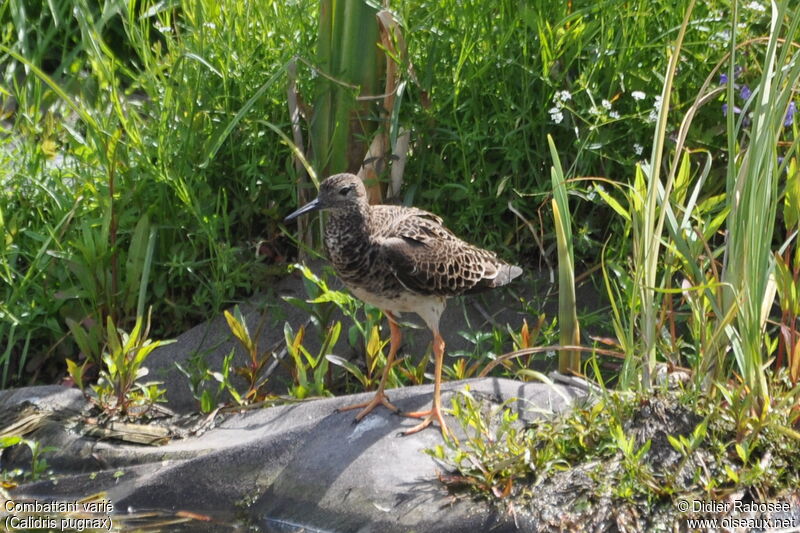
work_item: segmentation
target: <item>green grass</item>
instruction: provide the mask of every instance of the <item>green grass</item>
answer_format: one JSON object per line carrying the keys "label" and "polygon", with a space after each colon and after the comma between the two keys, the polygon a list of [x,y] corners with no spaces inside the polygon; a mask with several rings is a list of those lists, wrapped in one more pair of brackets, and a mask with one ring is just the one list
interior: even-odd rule
{"label": "green grass", "polygon": [[[630,252],[613,239],[603,253],[603,271],[611,302],[616,341],[624,355],[616,382],[618,390],[607,390],[594,353],[586,364],[599,384],[589,396],[590,408],[579,406],[560,417],[533,424],[526,434],[511,426],[511,414],[505,413],[496,437],[485,434],[486,422],[466,395],[453,409],[463,426],[477,430],[462,446],[435,449],[436,456],[449,458],[461,475],[454,479],[505,499],[515,478],[533,477],[537,486],[553,477],[553,470],[584,471],[595,483],[594,499],[610,497],[616,509],[630,502],[648,518],[664,511],[677,522],[674,504],[693,495],[718,500],[738,491],[757,501],[768,501],[796,488],[798,472],[791,467],[800,453],[797,406],[799,361],[796,294],[799,271],[796,239],[798,212],[796,94],[800,85],[800,20],[787,1],[774,4],[767,34],[755,40],[732,30],[726,54],[713,64],[689,108],[675,107],[674,91],[684,83],[683,44],[698,15],[688,10],[672,47],[668,48],[662,92],[663,104],[656,116],[650,161],[635,165],[631,183],[597,179],[623,193],[597,191],[622,222],[622,234],[631,239]],[[722,149],[712,149],[693,139],[693,128],[704,107],[720,101],[729,103]],[[748,10],[759,11],[750,4],[729,14],[729,26],[735,30]],[[676,365],[690,368],[682,384],[668,380]],[[538,346],[501,357],[505,360],[543,350]],[[681,127],[670,134],[670,115],[680,117]],[[663,449],[679,454],[679,463],[664,460]],[[495,439],[509,441],[500,451],[488,445]],[[724,189],[712,181],[711,176],[723,177]],[[782,316],[773,312],[778,294]],[[665,417],[649,406],[661,404]],[[553,180],[556,198],[561,180]]]}
{"label": "green grass", "polygon": [[[153,337],[169,338],[269,285],[270,274],[285,272],[281,260],[293,256],[293,245],[279,223],[295,200],[293,152],[267,123],[289,134],[285,67],[294,56],[314,64],[318,3],[310,1],[257,3],[240,0],[132,4],[78,0],[72,4],[0,2],[4,114],[0,206],[0,386],[63,376],[65,357],[76,357],[77,348],[68,329],[68,320],[84,328],[99,354],[106,315],[129,330],[144,305],[153,305]],[[534,264],[539,253],[524,224],[507,208],[508,201],[552,243],[554,235],[547,211],[550,157],[545,136],[552,134],[568,176],[603,176],[623,180],[646,146],[655,95],[660,92],[665,46],[674,39],[687,2],[573,2],[548,2],[530,7],[508,0],[494,2],[416,1],[395,5],[416,77],[403,94],[399,122],[413,132],[402,200],[443,214],[455,233],[524,263]],[[681,82],[672,95],[673,109],[685,109],[724,48],[725,3],[699,6],[683,47]],[[609,220],[609,210],[590,187],[578,186],[571,193],[588,201],[573,203],[576,266],[594,264],[607,235],[623,235],[624,223]],[[718,149],[719,108],[710,106],[698,115],[692,134],[708,149]],[[297,83],[305,103],[313,101],[315,72],[300,60]],[[764,27],[764,14],[747,12],[750,33]],[[626,243],[614,240],[616,256],[625,257]]]}
{"label": "green grass", "polygon": [[524,426],[506,406],[488,405],[465,390],[452,399],[452,408],[467,436],[459,443],[447,443],[426,451],[450,466],[458,473],[441,475],[440,479],[453,489],[467,488],[477,496],[501,499],[509,503],[509,508],[522,508],[543,520],[606,512],[634,513],[650,528],[681,524],[688,517],[702,517],[705,513],[683,512],[679,504],[683,500],[723,501],[737,493],[760,503],[781,497],[786,501],[800,479],[796,458],[799,452],[798,440],[775,429],[792,417],[787,404],[778,405],[768,421],[746,416],[751,431],[747,437],[741,433],[738,405],[712,402],[692,394],[673,390],[644,395],[630,392],[605,391],[586,402],[579,401],[561,417],[544,417]]}
{"label": "green grass", "polygon": [[[4,38],[7,102],[16,102],[16,110],[7,116],[8,133],[1,156],[9,160],[0,179],[3,191],[0,209],[4,238],[0,254],[2,281],[0,337],[5,340],[0,364],[3,384],[27,382],[23,366],[36,356],[44,378],[55,375],[74,346],[66,335],[66,318],[92,329],[110,314],[124,327],[134,322],[142,271],[130,249],[138,222],[147,216],[156,234],[146,299],[154,304],[154,333],[162,337],[181,331],[251,293],[267,280],[263,261],[253,261],[256,239],[264,239],[270,253],[286,253],[276,223],[293,197],[291,176],[287,174],[288,149],[257,121],[267,119],[280,126],[289,123],[279,74],[290,57],[311,49],[313,13],[299,4],[277,3],[264,7],[238,2],[202,2],[167,8],[151,1],[128,13],[126,4],[106,2],[102,11],[92,3],[77,2],[74,12],[52,13],[44,2],[37,17],[15,2],[4,2],[3,19],[14,27]],[[265,88],[243,117],[236,116],[260,88]],[[52,48],[51,33],[58,36],[63,48]],[[124,45],[115,50],[107,46],[112,37]]]}

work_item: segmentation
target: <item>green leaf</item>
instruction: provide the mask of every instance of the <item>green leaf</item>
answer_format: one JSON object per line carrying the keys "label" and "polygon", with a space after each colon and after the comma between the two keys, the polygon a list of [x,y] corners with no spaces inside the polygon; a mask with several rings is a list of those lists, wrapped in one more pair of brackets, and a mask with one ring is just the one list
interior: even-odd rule
{"label": "green leaf", "polygon": [[337,321],[327,330],[325,338],[323,344],[320,349],[320,355],[325,355],[331,352],[332,349],[338,341],[341,331],[341,322]]}
{"label": "green leaf", "polygon": [[679,205],[683,205],[688,191],[691,177],[691,160],[689,152],[687,151],[683,153],[673,187],[675,200]]}
{"label": "green leaf", "polygon": [[139,344],[140,337],[142,334],[143,320],[141,316],[137,317],[137,318],[133,329],[124,343],[123,351],[126,355],[132,352]]}
{"label": "green leaf", "polygon": [[106,340],[108,344],[109,349],[112,354],[118,353],[122,351],[122,347],[120,344],[118,334],[112,319],[111,316],[108,316],[106,322]]}
{"label": "green leaf", "polygon": [[66,359],[66,362],[68,373],[80,390],[84,391],[83,375],[86,363],[88,360],[81,365],[79,365],[71,359]]}
{"label": "green leaf", "polygon": [[741,445],[742,444],[736,443],[735,445],[735,449],[737,454],[744,465],[747,465],[748,461],[749,455]]}
{"label": "green leaf", "polygon": [[97,347],[90,342],[89,337],[84,328],[70,318],[66,318],[66,323],[80,351],[89,358],[95,359],[97,355]]}
{"label": "green leaf", "polygon": [[284,323],[284,339],[287,349],[290,353],[290,356],[294,348],[293,347],[294,332],[289,322],[288,321]]}
{"label": "green leaf", "polygon": [[[235,316],[225,309],[224,315],[230,329],[235,338],[239,341],[248,353],[252,353],[255,349],[254,343],[250,336],[249,332],[243,317],[240,319]],[[234,311],[238,311],[238,307]],[[241,317],[240,313],[237,314]]]}
{"label": "green leaf", "polygon": [[373,325],[372,329],[371,329],[367,344],[367,353],[370,359],[371,360],[375,359],[378,355],[382,349],[385,344],[381,340],[379,327],[377,325]]}
{"label": "green leaf", "polygon": [[201,409],[202,413],[210,413],[214,408],[214,403],[210,391],[206,389],[203,392],[200,399]]}
{"label": "green leaf", "polygon": [[20,436],[13,435],[15,436],[8,436],[0,437],[0,449],[4,449],[18,444],[22,442],[23,438]]}
{"label": "green leaf", "polygon": [[649,438],[644,444],[638,451],[636,454],[636,459],[642,459],[644,455],[646,455],[650,448],[651,448],[652,442]]}
{"label": "green leaf", "polygon": [[225,385],[226,385],[226,389],[231,396],[236,402],[236,403],[241,405],[242,403],[242,398],[241,396],[234,386],[233,386],[228,382],[226,380]]}
{"label": "green leaf", "polygon": [[593,189],[606,203],[606,204],[622,217],[629,223],[631,222],[631,217],[627,210],[613,197],[600,187],[596,187]]}
{"label": "green leaf", "polygon": [[692,441],[692,447],[696,449],[705,437],[707,433],[709,419],[707,418],[697,425],[693,432]]}
{"label": "green leaf", "polygon": [[353,298],[345,293],[338,291],[326,291],[318,297],[308,301],[308,302],[312,304],[332,302],[341,307],[349,305]]}
{"label": "green leaf", "polygon": [[789,177],[786,181],[784,200],[784,210],[783,208],[784,221],[787,231],[791,231],[796,228],[800,219],[800,175],[797,174],[796,159],[793,157],[787,169],[787,174]]}
{"label": "green leaf", "polygon": [[300,384],[292,387],[291,391],[291,395],[298,399],[304,399],[308,397],[309,393],[308,389],[304,384]]}
{"label": "green leaf", "polygon": [[147,255],[150,227],[149,218],[146,214],[140,218],[133,231],[126,261],[126,277],[125,281],[127,290],[125,306],[132,309],[137,296],[139,284],[143,274]]}
{"label": "green leaf", "polygon": [[344,368],[363,384],[364,384],[366,379],[363,373],[358,366],[347,360],[341,357],[336,355],[329,354],[325,356],[328,361],[340,367]]}

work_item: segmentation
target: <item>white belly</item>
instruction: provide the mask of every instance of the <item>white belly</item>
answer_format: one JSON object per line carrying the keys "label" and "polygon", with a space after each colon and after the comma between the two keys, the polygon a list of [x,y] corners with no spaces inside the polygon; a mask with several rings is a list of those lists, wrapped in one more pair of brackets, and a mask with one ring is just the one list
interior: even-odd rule
{"label": "white belly", "polygon": [[399,315],[404,312],[413,312],[419,315],[433,332],[438,332],[439,319],[446,306],[446,298],[438,296],[424,296],[411,293],[402,293],[396,298],[384,298],[365,291],[357,287],[347,287],[355,297],[380,309]]}

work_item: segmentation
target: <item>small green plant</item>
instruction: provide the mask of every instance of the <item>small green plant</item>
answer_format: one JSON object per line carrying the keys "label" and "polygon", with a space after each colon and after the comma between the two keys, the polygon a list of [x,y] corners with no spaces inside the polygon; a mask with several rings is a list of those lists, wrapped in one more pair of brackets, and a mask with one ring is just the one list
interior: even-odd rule
{"label": "small green plant", "polygon": [[23,445],[27,446],[31,453],[31,470],[26,472],[20,469],[16,469],[12,471],[0,471],[0,486],[16,485],[16,479],[23,479],[29,481],[37,481],[50,474],[48,461],[44,458],[44,454],[58,449],[52,446],[41,446],[40,442],[35,440],[27,439],[17,435],[0,437],[0,450],[12,447],[18,445]]}
{"label": "small green plant", "polygon": [[[557,149],[552,137],[548,135],[548,142],[553,162],[551,169],[551,178],[553,190],[553,198],[552,203],[558,253],[559,291],[559,317],[560,345],[565,346],[577,346],[581,343],[580,334],[580,325],[578,321],[575,290],[574,258],[572,222],[567,195],[567,186]],[[558,369],[563,374],[581,372],[581,362],[580,351],[573,349],[564,349],[560,351]]]}
{"label": "small green plant", "polygon": [[[556,334],[558,322],[554,320],[547,324],[545,314],[541,313],[537,317],[536,322],[532,328],[529,325],[527,319],[523,319],[523,324],[516,332],[511,325],[507,325],[507,331],[512,339],[512,347],[514,352],[522,350],[529,350],[538,345],[547,346]],[[538,379],[529,373],[534,371],[530,369],[534,354],[530,353],[524,356],[517,357],[501,363],[516,379]]]}
{"label": "small green plant", "polygon": [[452,364],[443,364],[443,373],[449,380],[460,380],[475,377],[488,361],[495,359],[502,348],[502,331],[459,331],[459,335],[473,346],[468,350],[458,350],[451,352],[449,356],[457,359]]}
{"label": "small green plant", "polygon": [[[330,362],[345,369],[350,374],[359,382],[364,390],[373,390],[377,384],[380,378],[380,369],[384,367],[386,363],[386,357],[383,352],[389,341],[381,339],[379,327],[373,324],[366,346],[365,354],[366,366],[363,371],[355,364],[342,357],[331,354],[326,356]],[[394,378],[394,373],[390,373],[390,375],[387,379],[389,383],[396,382]],[[396,359],[395,366],[401,361]]]}
{"label": "small green plant", "polygon": [[325,278],[317,276],[305,265],[297,263],[290,266],[288,270],[290,274],[299,271],[303,277],[303,283],[307,298],[305,299],[292,296],[282,296],[284,300],[304,312],[318,330],[322,331],[330,325],[332,315],[337,306],[347,316],[353,317],[358,310],[359,302],[343,292],[330,289]]}
{"label": "small green plant", "polygon": [[[338,308],[352,323],[348,330],[348,343],[355,349],[364,349],[370,341],[370,337],[374,326],[380,323],[383,317],[379,310],[362,302],[346,292],[332,289],[324,277],[317,276],[304,264],[295,264],[288,268],[290,272],[299,271],[303,275],[304,285],[308,298],[304,299],[288,296],[283,297],[285,301],[306,312],[311,319],[313,324],[322,332],[330,326],[331,317],[334,309]],[[360,317],[362,311],[365,318]]]}
{"label": "small green plant", "polygon": [[298,399],[303,399],[313,396],[332,396],[326,383],[329,379],[328,372],[329,366],[327,357],[338,340],[341,330],[341,323],[337,322],[328,329],[323,342],[316,356],[312,355],[303,345],[305,329],[302,325],[296,334],[287,322],[284,327],[284,331],[287,349],[294,363],[292,371],[295,382],[289,391],[290,395]]}
{"label": "small green plant", "polygon": [[[599,393],[577,403],[560,414],[544,414],[524,427],[507,406],[495,406],[488,410],[468,391],[453,398],[453,412],[468,437],[460,442],[449,442],[426,451],[456,472],[440,475],[440,480],[452,489],[467,488],[481,495],[510,500],[509,509],[519,502],[534,510],[541,500],[536,494],[541,491],[563,491],[579,479],[584,497],[574,502],[579,506],[585,505],[586,500],[610,499],[615,509],[632,508],[645,516],[657,509],[668,509],[670,515],[675,513],[674,501],[696,497],[701,489],[706,500],[721,499],[737,492],[751,493],[765,499],[795,487],[800,479],[800,469],[795,460],[800,444],[797,436],[786,431],[786,420],[791,418],[795,395],[779,398],[768,417],[751,416],[742,422],[738,406],[698,398],[696,393],[676,390],[651,395],[603,389]],[[577,510],[559,507],[559,512],[569,513]],[[745,433],[740,430],[743,422],[751,427]],[[698,410],[693,414],[687,406]]]}
{"label": "small green plant", "polygon": [[[267,363],[275,356],[272,352],[260,350],[258,343],[261,330],[265,322],[261,322],[254,336],[250,332],[244,316],[237,304],[232,312],[224,310],[224,316],[232,335],[242,347],[247,355],[248,362],[238,367],[234,363],[236,352],[233,347],[223,359],[221,369],[217,371],[210,368],[203,353],[195,353],[188,361],[186,365],[176,364],[180,372],[187,377],[193,397],[198,401],[201,412],[208,413],[226,403],[223,399],[225,393],[239,406],[251,404],[271,399],[272,395],[265,390],[268,382]],[[244,379],[247,388],[240,391],[241,383],[237,384],[233,378],[237,375]]]}
{"label": "small green plant", "polygon": [[[708,417],[695,427],[690,436],[679,435],[675,436],[671,435],[667,435],[667,439],[670,444],[682,457],[680,463],[675,467],[674,472],[675,477],[682,472],[684,466],[690,459],[701,447],[704,444],[708,431],[709,418]],[[672,485],[676,483],[674,476],[667,485]]]}
{"label": "small green plant", "polygon": [[[348,330],[348,343],[356,351],[364,354],[364,369],[338,355],[326,354],[326,361],[345,369],[349,374],[353,375],[365,390],[369,390],[377,384],[386,360],[383,350],[388,341],[382,339],[380,333],[380,325],[383,318],[382,314],[378,309],[361,302],[346,292],[331,289],[325,279],[315,275],[306,265],[294,264],[291,269],[302,273],[308,298],[304,300],[296,297],[283,297],[286,301],[308,313],[323,339],[323,344],[327,343],[333,327],[341,327],[338,323],[333,326],[329,325],[333,310],[337,307],[352,323]],[[399,384],[399,377],[393,369],[388,378],[388,382],[395,385]],[[295,340],[289,341],[289,336],[295,338],[294,332],[290,331],[287,337],[287,346],[293,345]],[[297,333],[305,336],[305,328]],[[333,347],[335,341],[329,345]]]}
{"label": "small green plant", "polygon": [[[419,361],[415,363],[411,357],[403,357],[397,361],[394,368],[399,376],[407,383],[413,385],[420,385],[424,383],[426,378],[426,370],[432,357],[432,345],[430,345],[428,350],[420,357]],[[391,373],[387,379],[391,379],[393,373]]]}
{"label": "small green plant", "polygon": [[101,357],[102,364],[97,384],[91,385],[87,391],[84,381],[84,371],[87,363],[80,365],[71,360],[67,360],[68,372],[75,382],[103,412],[109,415],[138,416],[145,414],[154,403],[164,401],[164,389],[160,388],[160,382],[138,383],[139,379],[147,375],[148,371],[144,364],[146,359],[155,348],[175,341],[152,341],[148,338],[150,327],[150,314],[148,313],[146,325],[141,317],[137,318],[136,324],[130,334],[116,327],[111,317],[107,317],[106,326],[106,345]]}
{"label": "small green plant", "polygon": [[651,488],[657,486],[650,471],[649,465],[645,460],[645,456],[651,448],[652,440],[646,440],[643,445],[637,447],[635,437],[627,436],[622,426],[618,423],[611,426],[611,435],[618,451],[621,452],[623,473],[620,477],[619,482],[614,485],[614,494],[620,499],[634,499],[644,489]]}
{"label": "small green plant", "polygon": [[[425,450],[429,455],[450,464],[459,472],[459,476],[441,476],[442,480],[449,484],[470,486],[481,492],[490,493],[499,498],[504,498],[511,493],[514,480],[526,476],[529,472],[526,460],[530,455],[518,416],[504,405],[493,407],[491,413],[487,416],[482,413],[482,402],[475,398],[467,387],[452,398],[452,413],[467,434],[463,444],[455,439],[447,439],[444,445],[438,445],[433,449]],[[496,428],[493,424],[497,418]]]}
{"label": "small green plant", "polygon": [[[239,406],[248,405],[277,398],[267,391],[268,378],[266,365],[276,357],[274,353],[260,349],[258,342],[262,328],[266,322],[263,319],[255,334],[251,334],[242,311],[237,304],[232,312],[225,310],[224,315],[232,335],[245,351],[248,359],[244,365],[237,366],[234,362],[236,353],[233,347],[223,360],[221,369],[217,371],[211,369],[202,354],[198,353],[193,356],[185,367],[179,364],[178,368],[189,380],[193,396],[199,401],[201,412],[209,413],[224,403],[222,400],[225,393]],[[235,382],[235,375],[245,380],[246,388]]]}
{"label": "small green plant", "polygon": [[[236,374],[244,378],[247,383],[247,389],[243,396],[234,395],[237,403],[251,403],[259,401],[265,398],[266,394],[263,390],[266,385],[268,377],[264,375],[265,366],[271,359],[267,353],[262,353],[259,349],[257,340],[259,336],[258,331],[253,339],[250,333],[245,320],[238,306],[235,306],[233,314],[226,310],[224,315],[231,332],[244,349],[249,359],[246,365],[235,369]],[[233,352],[224,360],[221,380],[215,375],[221,385],[225,385],[228,391],[234,394],[235,389],[229,385],[229,367]]]}
{"label": "small green plant", "polygon": [[[194,354],[189,360],[185,366],[175,362],[180,372],[184,374],[189,381],[193,397],[198,401],[201,412],[209,413],[224,403],[222,399],[225,392],[239,405],[243,405],[243,399],[232,379],[233,361],[236,352],[232,349],[223,359],[221,371],[211,371],[204,357],[199,353]],[[216,383],[216,386],[209,386],[208,383]]]}

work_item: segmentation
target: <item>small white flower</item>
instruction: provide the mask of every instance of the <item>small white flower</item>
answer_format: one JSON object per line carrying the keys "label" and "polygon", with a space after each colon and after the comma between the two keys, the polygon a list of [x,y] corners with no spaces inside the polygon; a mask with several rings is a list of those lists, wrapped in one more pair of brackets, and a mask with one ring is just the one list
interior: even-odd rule
{"label": "small white flower", "polygon": [[643,146],[637,143],[636,142],[633,146],[634,151],[636,155],[642,155],[643,151]]}
{"label": "small white flower", "polygon": [[634,100],[639,101],[645,99],[646,95],[644,92],[640,91],[632,91],[631,96]]}
{"label": "small white flower", "polygon": [[556,124],[560,124],[563,120],[563,114],[559,107],[554,107],[550,109],[549,108],[548,112],[552,121]]}
{"label": "small white flower", "polygon": [[613,110],[609,112],[609,117],[613,119],[618,119],[620,118],[620,114],[615,110]]}
{"label": "small white flower", "polygon": [[731,36],[730,32],[727,28],[716,33],[712,36],[712,38],[723,42],[727,42],[730,40],[730,36]]}
{"label": "small white flower", "polygon": [[593,106],[588,110],[590,112],[588,113],[594,116],[597,116],[601,114],[601,110],[595,106]]}
{"label": "small white flower", "polygon": [[609,100],[605,99],[604,98],[601,102],[602,107],[608,110],[610,110],[612,106],[611,102]]}
{"label": "small white flower", "polygon": [[754,0],[745,6],[748,9],[759,12],[765,12],[766,10],[765,6]]}
{"label": "small white flower", "polygon": [[570,92],[565,90],[557,91],[553,96],[553,102],[555,106],[555,109],[559,110],[563,108],[566,101],[571,100],[572,96]]}
{"label": "small white flower", "polygon": [[212,22],[207,22],[203,24],[204,27],[210,29],[216,29],[216,25]]}
{"label": "small white flower", "polygon": [[657,95],[654,99],[653,110],[652,108],[648,116],[648,122],[654,122],[658,119],[658,115],[662,105],[662,95]]}

